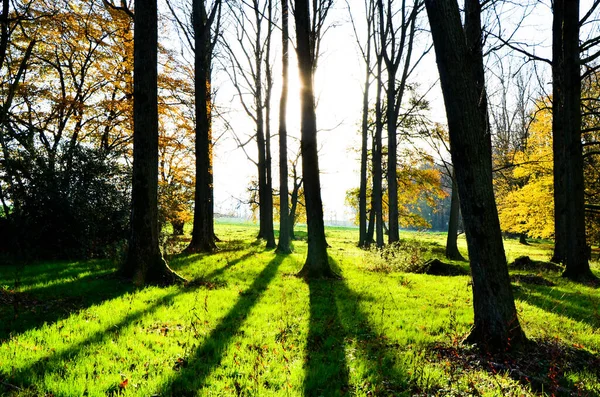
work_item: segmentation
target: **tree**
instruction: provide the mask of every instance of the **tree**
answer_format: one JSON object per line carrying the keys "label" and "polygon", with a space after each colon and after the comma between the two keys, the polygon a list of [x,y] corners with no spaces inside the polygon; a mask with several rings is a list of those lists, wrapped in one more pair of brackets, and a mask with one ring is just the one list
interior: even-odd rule
{"label": "tree", "polygon": [[553,126],[555,201],[555,207],[557,248],[554,260],[564,259],[566,269],[563,276],[577,281],[596,280],[589,266],[586,242],[584,181],[583,170],[583,152],[581,138],[581,85],[579,33],[580,26],[579,15],[579,0],[574,1],[556,0],[553,5],[553,58],[552,62],[553,78]]}
{"label": "tree", "polygon": [[[308,0],[295,0],[295,16],[298,64],[301,88],[301,145],[303,178],[306,203],[308,238],[308,252],[306,261],[298,276],[309,278],[333,277],[334,274],[329,265],[325,235],[322,202],[320,188],[320,177],[318,160],[317,129],[313,78],[316,62],[315,54],[318,54],[318,46],[315,42],[315,29],[311,30],[311,21]],[[313,18],[313,22],[320,22]]]}
{"label": "tree", "polygon": [[[398,160],[397,149],[397,130],[399,115],[408,79],[415,66],[412,62],[412,54],[418,16],[423,6],[422,0],[414,0],[411,7],[407,7],[406,1],[402,1],[399,11],[393,9],[393,1],[387,1],[385,8],[382,0],[377,0],[377,6],[379,19],[380,51],[387,73],[387,83],[385,91],[386,97],[386,122],[388,137],[388,168],[387,183],[389,202],[389,226],[388,243],[399,241],[398,184],[397,186],[396,165]],[[402,73],[398,82],[397,74],[402,63]],[[397,13],[401,19],[398,26],[396,26]]]}
{"label": "tree", "polygon": [[486,103],[480,99],[484,94],[480,72],[483,68],[482,59],[481,25],[477,26],[480,16],[480,5],[478,0],[467,0],[465,7],[465,31],[462,26],[458,5],[454,0],[425,0],[432,33],[448,121],[453,162],[458,185],[473,280],[474,324],[467,340],[487,350],[502,350],[515,346],[526,339],[519,323],[512,293],[493,192],[492,179],[491,148],[488,132]]}
{"label": "tree", "polygon": [[[257,167],[258,179],[259,230],[258,238],[265,239],[267,248],[275,248],[275,242],[273,226],[273,199],[270,143],[271,139],[271,101],[273,84],[271,51],[272,35],[274,29],[272,0],[258,1],[254,0],[250,3],[232,4],[232,15],[237,40],[224,40],[223,45],[226,49],[232,66],[226,69],[234,85],[243,108],[256,127],[254,133],[244,144],[236,135],[239,146],[244,147],[249,141],[256,140],[258,158],[256,162],[247,156]],[[244,9],[251,8],[249,13]]]}
{"label": "tree", "polygon": [[372,84],[373,74],[372,55],[373,41],[375,2],[366,0],[365,2],[365,20],[367,24],[367,30],[366,43],[361,43],[357,29],[349,3],[347,1],[348,12],[360,52],[365,65],[365,72],[363,88],[362,116],[361,125],[361,143],[360,166],[360,181],[358,195],[358,218],[359,234],[358,247],[367,247],[372,241],[368,240],[367,227],[367,201],[368,179],[368,147],[370,126],[369,123],[369,92]]}
{"label": "tree", "polygon": [[211,252],[217,249],[214,228],[213,152],[212,121],[213,102],[212,97],[212,59],[219,34],[222,0],[215,0],[212,4],[212,8],[208,9],[206,0],[192,0],[190,17],[191,23],[186,25],[179,17],[171,2],[167,2],[179,28],[194,54],[194,94],[196,130],[195,149],[196,165],[195,163],[194,214],[192,239],[185,251],[189,253],[202,252]]}
{"label": "tree", "polygon": [[159,283],[170,283],[183,279],[170,269],[160,253],[158,235],[158,135],[157,60],[158,47],[157,20],[157,0],[135,0],[134,13],[134,126],[134,142],[132,192],[131,232],[126,262],[124,264],[122,270],[127,277],[132,277],[136,284]]}
{"label": "tree", "polygon": [[279,110],[279,159],[280,193],[280,222],[279,239],[276,252],[286,254],[292,252],[291,241],[291,237],[293,234],[293,222],[290,222],[288,197],[289,191],[288,186],[287,147],[287,112],[288,90],[289,62],[289,13],[288,0],[281,0],[282,11],[282,87]]}

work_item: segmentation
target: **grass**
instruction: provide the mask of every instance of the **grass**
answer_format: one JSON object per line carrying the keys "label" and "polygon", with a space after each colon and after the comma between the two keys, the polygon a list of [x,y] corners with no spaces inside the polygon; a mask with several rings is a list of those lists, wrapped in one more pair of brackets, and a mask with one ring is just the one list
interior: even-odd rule
{"label": "grass", "polygon": [[[528,367],[520,356],[481,357],[460,343],[472,323],[472,293],[468,276],[445,277],[400,272],[376,252],[355,248],[356,230],[337,228],[327,230],[331,263],[343,276],[343,280],[306,282],[293,276],[301,267],[306,254],[306,242],[297,240],[294,253],[283,257],[255,242],[256,226],[229,223],[217,225],[221,251],[213,255],[171,256],[170,265],[191,282],[184,286],[136,288],[114,276],[115,266],[108,261],[35,263],[0,267],[0,395],[15,396],[174,396],[213,395],[275,396],[500,395],[600,394],[599,367],[591,366],[600,351],[600,291],[563,280],[557,272],[533,272],[555,285],[533,285],[519,280],[514,287],[520,319],[527,335],[535,341],[521,356],[536,357],[536,366]],[[399,261],[423,260],[442,255],[445,234],[404,232],[403,238],[421,247]],[[509,262],[525,254],[536,260],[549,260],[551,246],[542,242],[523,247],[515,240],[504,241]],[[465,239],[459,239],[459,248],[466,257]],[[514,270],[513,274],[531,274],[531,271]],[[453,262],[467,269],[466,262]]]}

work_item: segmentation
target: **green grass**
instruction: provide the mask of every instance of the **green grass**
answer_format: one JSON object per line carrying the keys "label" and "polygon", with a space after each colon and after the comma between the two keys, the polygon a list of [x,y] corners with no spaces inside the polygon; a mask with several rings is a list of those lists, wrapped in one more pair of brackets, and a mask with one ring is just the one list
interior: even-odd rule
{"label": "green grass", "polygon": [[[243,395],[247,396],[426,395],[504,395],[559,394],[571,389],[592,395],[600,393],[598,368],[588,368],[578,364],[587,353],[600,353],[600,291],[565,281],[556,273],[538,273],[556,286],[544,286],[519,283],[514,287],[521,324],[540,350],[556,352],[542,357],[535,373],[520,370],[533,379],[526,380],[516,371],[502,371],[490,360],[480,360],[459,343],[472,325],[472,293],[468,276],[449,277],[404,273],[386,267],[377,252],[356,249],[356,230],[339,228],[328,229],[331,262],[344,278],[340,280],[305,282],[293,275],[301,268],[306,254],[306,241],[295,241],[295,252],[288,256],[277,255],[254,241],[256,226],[230,223],[217,225],[221,251],[212,255],[172,256],[169,264],[191,282],[185,286],[135,288],[114,276],[115,266],[107,261],[39,263],[0,267],[0,395],[15,396],[140,396]],[[542,242],[523,247],[515,240],[504,241],[509,262],[524,254],[539,261],[549,259],[551,246]],[[418,241],[427,248],[417,260],[439,255],[445,241],[444,233],[402,233],[403,238]],[[460,238],[459,248],[466,257],[466,243]],[[466,269],[466,263],[455,262]]]}

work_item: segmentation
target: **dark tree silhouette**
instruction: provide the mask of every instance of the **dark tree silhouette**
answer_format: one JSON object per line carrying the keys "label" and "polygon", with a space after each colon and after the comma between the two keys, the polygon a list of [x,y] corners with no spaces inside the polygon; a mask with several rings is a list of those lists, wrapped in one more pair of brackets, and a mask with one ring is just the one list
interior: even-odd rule
{"label": "dark tree silhouette", "polygon": [[583,151],[581,139],[581,84],[579,38],[579,1],[554,0],[553,9],[553,58],[552,62],[553,80],[553,146],[554,160],[556,245],[553,259],[558,262],[563,261],[566,267],[563,276],[576,281],[596,280],[589,266],[586,243],[584,181],[583,168]]}
{"label": "dark tree silhouette", "polygon": [[279,239],[277,249],[278,253],[288,253],[292,252],[291,241],[288,193],[289,194],[288,182],[287,145],[287,112],[288,90],[289,60],[289,13],[288,0],[281,0],[282,14],[282,90],[280,99],[279,114],[279,164],[280,186],[280,224]]}
{"label": "dark tree silhouette", "polygon": [[158,234],[158,128],[157,75],[157,0],[135,0],[134,13],[134,137],[132,189],[131,230],[127,258],[122,268],[124,275],[132,278],[136,284],[159,283],[170,283],[182,279],[168,267],[160,252]]}
{"label": "dark tree silhouette", "polygon": [[213,4],[209,14],[204,0],[192,0],[192,24],[194,36],[195,70],[194,74],[195,88],[196,141],[195,145],[196,163],[195,201],[192,239],[185,251],[189,253],[200,252],[210,252],[216,249],[216,239],[214,229],[213,154],[212,125],[212,88],[211,84],[212,66],[212,60],[216,39],[217,34],[212,35],[212,28],[220,24],[221,0],[216,0]]}
{"label": "dark tree silhouette", "polygon": [[307,217],[308,239],[308,252],[306,261],[298,276],[309,278],[333,277],[334,275],[329,265],[327,250],[327,243],[325,237],[322,202],[320,188],[320,179],[318,159],[317,130],[313,78],[315,66],[315,43],[311,24],[308,0],[295,0],[295,13],[298,65],[299,69],[301,90],[301,144],[303,177]]}
{"label": "dark tree silhouette", "polygon": [[457,180],[472,272],[474,307],[474,325],[467,340],[487,350],[504,350],[515,346],[526,339],[519,323],[511,288],[493,191],[492,179],[491,144],[488,132],[486,103],[480,99],[484,95],[480,71],[482,70],[481,25],[477,29],[477,23],[480,19],[480,5],[478,0],[467,0],[465,19],[469,18],[463,31],[458,5],[455,0],[425,0],[426,7],[432,32],[449,127],[451,152]]}

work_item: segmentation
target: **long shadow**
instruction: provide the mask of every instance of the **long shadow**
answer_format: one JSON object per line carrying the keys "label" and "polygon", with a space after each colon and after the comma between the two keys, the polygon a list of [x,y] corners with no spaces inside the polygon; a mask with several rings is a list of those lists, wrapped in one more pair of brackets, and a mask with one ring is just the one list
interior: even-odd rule
{"label": "long shadow", "polygon": [[15,385],[19,387],[26,388],[31,386],[30,381],[43,376],[54,371],[61,370],[62,366],[67,359],[72,359],[76,356],[84,349],[95,344],[103,343],[119,335],[122,329],[136,322],[145,316],[157,310],[159,307],[172,301],[183,290],[178,290],[160,298],[147,308],[127,314],[122,320],[115,324],[111,324],[105,328],[95,332],[85,339],[72,345],[68,348],[63,350],[50,353],[36,360],[27,366],[16,371],[2,374],[11,385]]}
{"label": "long shadow", "polygon": [[[360,294],[352,290],[343,279],[332,283],[333,289],[338,305],[338,310],[340,321],[343,326],[347,343],[353,343],[353,347],[356,348],[356,356],[364,366],[366,373],[363,384],[354,386],[366,395],[401,395],[415,391],[408,373],[402,368],[398,367],[398,353],[399,345],[391,342],[386,336],[381,334],[372,326],[369,317],[360,307],[360,303],[363,298]],[[330,262],[336,263],[330,256]],[[353,395],[359,391],[354,389]]]}
{"label": "long shadow", "polygon": [[238,333],[250,311],[258,302],[269,284],[274,278],[285,256],[279,255],[270,261],[257,277],[249,288],[241,294],[240,298],[225,316],[187,360],[187,365],[180,369],[179,373],[161,387],[160,395],[185,396],[196,395],[196,390],[201,389],[207,378],[215,368],[219,366],[228,347],[234,337]]}
{"label": "long shadow", "polygon": [[515,298],[519,299],[537,307],[545,311],[569,318],[573,320],[585,323],[596,328],[600,327],[600,308],[598,305],[599,299],[594,302],[591,297],[584,294],[560,291],[551,287],[523,284],[515,293]]}
{"label": "long shadow", "polygon": [[343,395],[349,392],[349,377],[344,346],[345,331],[340,321],[334,290],[333,282],[329,280],[311,280],[309,284],[310,318],[305,363],[304,396],[326,396]]}
{"label": "long shadow", "polygon": [[115,298],[135,289],[132,284],[113,277],[104,277],[111,274],[102,273],[101,277],[94,274],[79,278],[66,279],[64,283],[56,283],[28,290],[25,294],[9,290],[0,291],[0,343],[12,337],[38,327],[45,323],[52,324],[71,315],[72,313]]}

